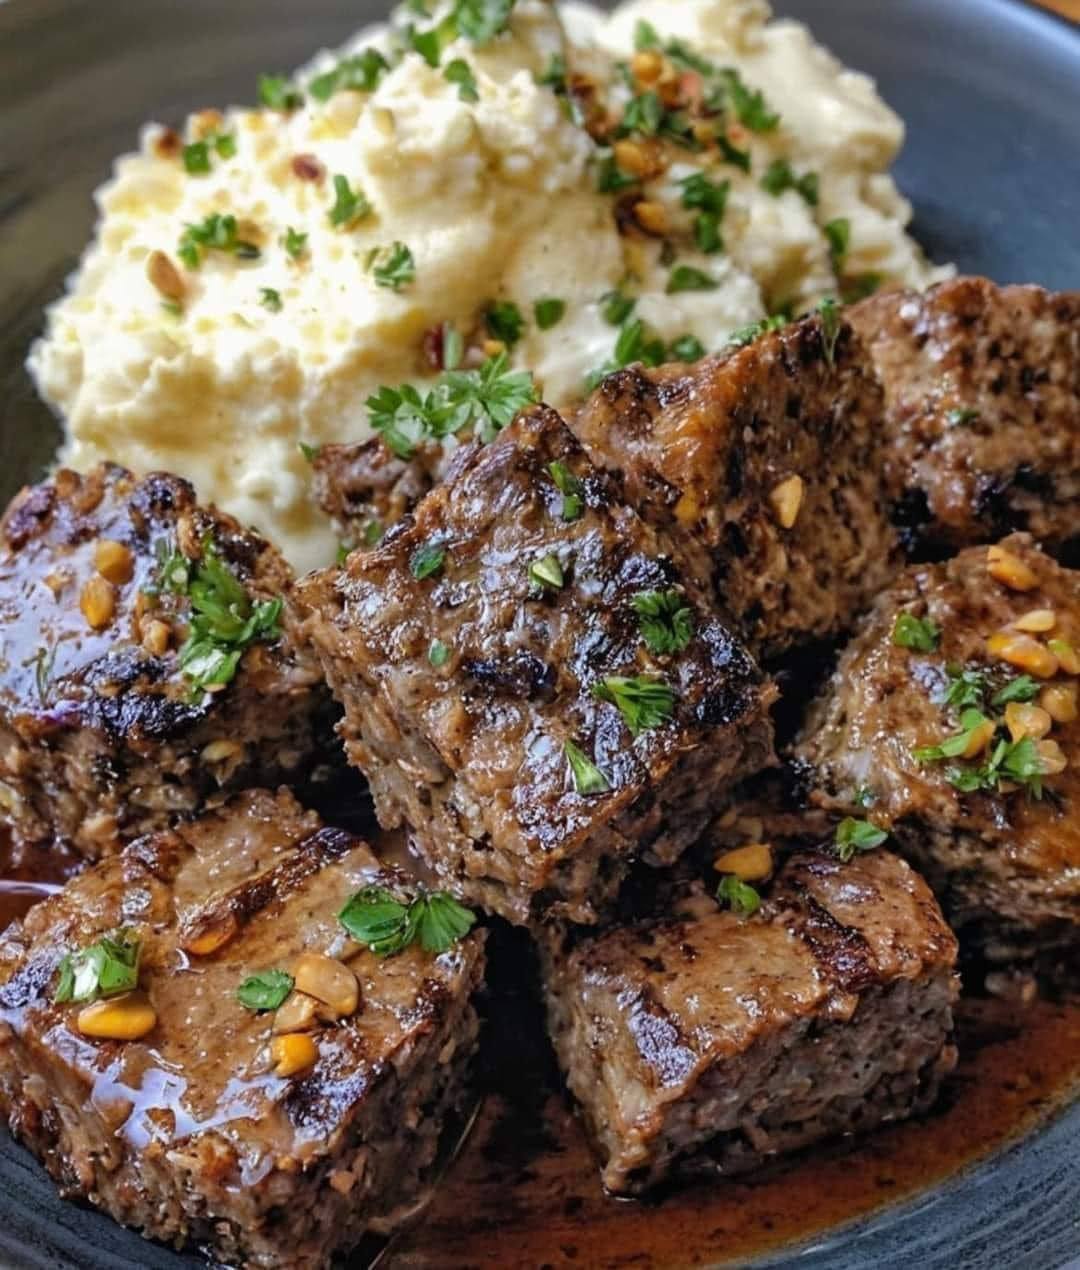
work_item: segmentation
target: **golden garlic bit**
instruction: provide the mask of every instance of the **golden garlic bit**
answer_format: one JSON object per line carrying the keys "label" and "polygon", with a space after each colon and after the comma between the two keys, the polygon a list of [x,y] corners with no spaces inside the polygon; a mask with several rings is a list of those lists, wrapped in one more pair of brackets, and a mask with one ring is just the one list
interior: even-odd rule
{"label": "golden garlic bit", "polygon": [[804,496],[804,482],[800,476],[792,475],[775,486],[769,496],[776,519],[782,528],[791,529],[795,524],[801,508]]}
{"label": "golden garlic bit", "polygon": [[304,952],[297,960],[293,973],[295,988],[329,1007],[339,1017],[347,1017],[357,1010],[359,1003],[359,985],[354,973],[340,961],[318,953]]}
{"label": "golden garlic bit", "polygon": [[1021,592],[1032,590],[1038,585],[1038,577],[1028,565],[1017,556],[999,546],[990,546],[987,552],[987,568],[990,575],[1010,589]]}
{"label": "golden garlic bit", "polygon": [[733,875],[745,882],[763,881],[769,877],[773,870],[773,858],[771,845],[755,842],[721,853],[714,860],[714,869],[719,872]]}
{"label": "golden garlic bit", "polygon": [[313,1066],[318,1058],[318,1048],[312,1037],[302,1032],[294,1032],[273,1037],[270,1046],[270,1055],[273,1066],[274,1073],[280,1077],[291,1077],[305,1072]]}
{"label": "golden garlic bit", "polygon": [[156,1013],[144,992],[137,990],[119,996],[97,1001],[84,1007],[77,1016],[77,1028],[83,1035],[97,1039],[125,1041],[140,1039],[153,1029],[157,1021]]}
{"label": "golden garlic bit", "polygon": [[1049,679],[1055,675],[1059,668],[1059,660],[1051,649],[1028,634],[1007,630],[997,632],[988,639],[986,647],[989,654],[1039,678]]}

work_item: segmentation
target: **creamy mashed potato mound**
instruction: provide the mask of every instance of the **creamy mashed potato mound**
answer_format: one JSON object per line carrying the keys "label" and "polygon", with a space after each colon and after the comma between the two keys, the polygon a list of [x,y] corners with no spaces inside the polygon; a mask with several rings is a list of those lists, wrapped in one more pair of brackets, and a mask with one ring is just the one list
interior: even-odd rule
{"label": "creamy mashed potato mound", "polygon": [[[506,29],[481,44],[439,26],[451,3],[424,19],[404,10],[335,53],[322,54],[296,77],[302,106],[202,112],[188,120],[183,137],[153,124],[99,192],[97,234],[28,360],[39,391],[66,421],[63,461],[80,469],[106,457],[141,471],[164,467],[194,480],[200,495],[268,534],[301,569],[332,561],[337,542],[314,501],[303,447],[370,436],[367,400],[381,385],[424,384],[438,375],[436,331],[458,333],[468,366],[497,350],[491,306],[516,305],[524,326],[508,350],[512,365],[532,371],[544,399],[563,407],[582,395],[589,375],[637,350],[628,329],[673,359],[721,348],[732,331],[775,311],[800,312],[825,297],[886,285],[923,286],[939,277],[904,230],[911,211],[887,174],[904,132],[867,77],[845,69],[797,22],[774,20],[759,0],[633,0],[609,15],[576,3],[557,9],[541,0],[518,0]],[[312,80],[371,47],[388,63],[370,91],[311,92]],[[727,96],[693,135],[684,114],[649,114],[661,98],[698,97],[720,84]],[[215,215],[237,221],[231,243],[179,252],[185,229]],[[703,217],[685,183],[696,174],[725,189],[722,208]],[[394,289],[385,273],[395,243],[405,245],[413,261]],[[343,178],[364,215],[331,217],[340,195],[334,178]],[[441,47],[410,48],[409,22],[442,33]],[[561,317],[543,330],[534,308],[541,299],[561,301]],[[622,164],[660,148],[663,161],[631,176]],[[636,302],[632,311],[610,302],[613,291]],[[625,111],[636,112],[639,128],[618,127]],[[206,162],[184,149],[203,141]]]}

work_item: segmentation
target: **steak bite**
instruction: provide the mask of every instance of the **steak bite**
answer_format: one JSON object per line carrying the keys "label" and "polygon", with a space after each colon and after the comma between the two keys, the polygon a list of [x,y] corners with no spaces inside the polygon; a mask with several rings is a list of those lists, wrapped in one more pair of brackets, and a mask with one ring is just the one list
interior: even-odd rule
{"label": "steak bite", "polygon": [[617,482],[593,469],[556,413],[542,408],[520,418],[489,445],[461,450],[446,479],[376,549],[351,555],[344,567],[309,575],[296,589],[306,631],[322,658],[328,679],[346,714],[342,727],[349,759],[367,775],[382,825],[410,824],[419,852],[450,890],[519,924],[550,911],[586,923],[613,897],[632,856],[643,854],[658,864],[674,860],[722,804],[732,781],[769,761],[771,686],[644,523],[622,502]]}
{"label": "steak bite", "polygon": [[999,287],[983,278],[959,278],[920,293],[894,292],[869,299],[847,310],[847,316],[867,346],[885,391],[887,444],[883,453],[890,492],[911,547],[924,552],[952,551],[970,544],[991,542],[1015,529],[1026,530],[1055,549],[1080,536],[1080,292],[1053,294],[1034,286]]}
{"label": "steak bite", "polygon": [[740,350],[693,365],[648,370],[636,365],[608,376],[571,423],[594,464],[623,474],[629,500],[642,516],[671,536],[726,610],[733,614],[752,653],[773,656],[794,645],[841,632],[887,582],[896,545],[880,479],[884,448],[880,427],[882,396],[859,340],[833,310],[759,336]]}
{"label": "steak bite", "polygon": [[834,854],[802,849],[784,863],[765,902],[748,918],[720,908],[701,882],[687,882],[663,895],[650,917],[594,935],[551,935],[543,942],[544,982],[550,1033],[569,1088],[579,1103],[609,1191],[639,1192],[672,1173],[738,1173],[825,1137],[866,1130],[927,1108],[956,1060],[951,1038],[956,944],[928,888],[909,866],[892,854],[876,850],[842,864]]}
{"label": "steak bite", "polygon": [[[302,811],[289,794],[250,790],[197,820],[141,838],[88,870],[0,936],[0,1110],[14,1134],[41,1160],[67,1196],[81,1196],[147,1236],[202,1247],[217,1262],[250,1267],[323,1267],[369,1230],[386,1231],[414,1204],[430,1177],[441,1132],[468,1097],[465,1076],[478,1032],[472,998],[483,972],[483,933],[470,933],[438,955],[414,943],[384,958],[350,939],[337,916],[352,894],[377,886],[403,898],[410,885],[400,872],[380,865],[366,844]],[[84,1005],[89,996],[138,981],[139,988]]]}
{"label": "steak bite", "polygon": [[1080,578],[1039,551],[1025,535],[1013,535],[994,548],[969,548],[946,564],[911,566],[881,598],[860,633],[844,652],[832,681],[813,709],[796,750],[818,787],[815,799],[827,807],[873,816],[937,890],[948,918],[965,943],[994,963],[1039,958],[1047,966],[1080,950],[1080,728],[1077,707],[1080,637]]}
{"label": "steak bite", "polygon": [[301,775],[312,765],[318,733],[328,738],[331,703],[313,659],[299,657],[284,629],[282,597],[292,583],[291,569],[268,543],[220,512],[198,506],[190,484],[160,472],[139,480],[120,467],[103,465],[84,477],[62,469],[52,480],[23,490],[11,504],[0,527],[0,802],[20,844],[58,841],[94,859],[123,840],[196,810],[211,792]]}

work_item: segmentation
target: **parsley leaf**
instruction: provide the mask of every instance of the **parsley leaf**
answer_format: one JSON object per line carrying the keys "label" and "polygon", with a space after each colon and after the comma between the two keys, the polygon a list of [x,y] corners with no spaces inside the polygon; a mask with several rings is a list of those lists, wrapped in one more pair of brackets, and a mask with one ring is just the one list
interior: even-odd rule
{"label": "parsley leaf", "polygon": [[553,461],[548,466],[548,471],[553,481],[563,497],[561,514],[564,521],[574,521],[581,515],[583,504],[583,496],[584,488],[581,481],[560,461]]}
{"label": "parsley leaf", "polygon": [[453,12],[453,16],[457,31],[476,45],[484,45],[507,29],[515,0],[457,0]]}
{"label": "parsley leaf", "polygon": [[435,422],[439,415],[439,409],[432,393],[423,396],[413,386],[405,384],[397,388],[382,387],[366,401],[371,427],[382,435],[384,442],[397,457],[407,460],[413,456],[416,446],[428,436],[435,435]]}
{"label": "parsley leaf", "polygon": [[277,1010],[293,990],[294,984],[293,976],[284,971],[273,969],[254,974],[244,980],[237,989],[236,994],[238,1001],[247,1008],[256,1011]]}
{"label": "parsley leaf", "polygon": [[659,35],[655,28],[647,20],[639,19],[635,25],[634,38],[634,47],[636,51],[659,48],[661,43]]}
{"label": "parsley leaf", "polygon": [[265,287],[260,289],[260,304],[272,312],[280,312],[283,306],[281,297],[279,292],[272,288]]}
{"label": "parsley leaf", "polygon": [[54,1003],[87,1002],[133,990],[138,984],[140,944],[129,932],[121,931],[116,936],[106,937],[83,949],[65,955],[59,963],[59,981],[53,997]]}
{"label": "parsley leaf", "polygon": [[613,705],[618,709],[631,733],[636,736],[643,731],[657,727],[672,716],[675,698],[674,691],[663,680],[641,676],[632,677],[606,676],[592,684],[592,694],[596,699]]}
{"label": "parsley leaf", "polygon": [[840,329],[840,320],[839,309],[835,301],[829,297],[821,301],[817,308],[821,326],[823,350],[827,364],[831,367],[835,365],[835,351]]}
{"label": "parsley leaf", "polygon": [[285,76],[279,75],[260,74],[258,78],[258,99],[264,107],[281,111],[290,112],[302,107],[304,100],[303,96]]}
{"label": "parsley leaf", "polygon": [[610,791],[611,787],[607,777],[586,755],[574,742],[567,740],[564,744],[564,752],[571,770],[575,792],[583,796]]}
{"label": "parsley leaf", "polygon": [[554,554],[550,553],[540,559],[531,563],[528,567],[527,573],[529,581],[542,591],[546,589],[558,590],[564,586],[565,578],[560,562]]}
{"label": "parsley leaf", "polygon": [[1013,678],[994,694],[992,701],[993,706],[1002,706],[1012,702],[1030,702],[1037,696],[1041,689],[1041,685],[1031,676],[1025,673]]}
{"label": "parsley leaf", "polygon": [[761,91],[750,89],[743,81],[738,71],[733,68],[724,68],[720,73],[739,121],[750,130],[761,133],[775,130],[780,121],[780,115],[770,109]]}
{"label": "parsley leaf", "polygon": [[642,637],[650,650],[659,655],[679,652],[688,645],[693,635],[694,621],[692,610],[687,606],[685,596],[678,590],[657,591],[649,590],[640,592],[633,596],[631,602],[639,617],[639,624]]}
{"label": "parsley leaf", "polygon": [[312,79],[308,85],[308,91],[317,101],[324,102],[337,92],[344,90],[372,92],[390,68],[385,58],[377,49],[369,47],[340,61],[336,66]]}
{"label": "parsley leaf", "polygon": [[614,326],[620,326],[631,314],[636,304],[636,299],[624,295],[619,289],[604,294],[600,299],[601,313],[605,321]]}
{"label": "parsley leaf", "polygon": [[232,254],[244,259],[256,259],[260,254],[258,247],[239,238],[236,217],[230,214],[211,213],[200,224],[188,223],[179,243],[177,255],[190,270],[198,269],[208,251],[219,251],[225,254]]}
{"label": "parsley leaf", "polygon": [[654,136],[659,132],[665,116],[665,110],[656,92],[650,90],[633,97],[625,107],[619,131],[624,134],[635,132],[648,136]]}
{"label": "parsley leaf", "polygon": [[410,559],[410,571],[413,577],[418,580],[423,580],[438,573],[443,567],[446,555],[445,547],[441,544],[436,542],[427,542],[419,546],[413,553]]}
{"label": "parsley leaf", "polygon": [[781,329],[787,325],[787,318],[781,313],[760,319],[758,322],[741,327],[730,333],[726,342],[729,347],[746,347],[762,335],[768,332]]}
{"label": "parsley leaf", "polygon": [[328,213],[329,222],[336,227],[348,228],[357,221],[368,216],[372,210],[371,205],[361,190],[352,190],[345,174],[334,174],[333,181],[335,201]]}
{"label": "parsley leaf", "polygon": [[787,190],[796,190],[810,206],[816,206],[818,202],[818,177],[816,173],[809,172],[797,177],[788,160],[780,158],[772,161],[766,170],[760,182],[761,187],[771,194],[777,197]]}
{"label": "parsley leaf", "polygon": [[479,101],[478,87],[472,69],[464,59],[454,58],[443,68],[443,76],[449,83],[457,85],[460,100],[471,103]]}
{"label": "parsley leaf", "polygon": [[982,708],[987,688],[986,674],[983,670],[961,669],[950,666],[947,670],[948,678],[945,692],[941,698],[941,704],[958,708],[971,707]]}
{"label": "parsley leaf", "polygon": [[716,894],[717,900],[728,907],[741,917],[748,917],[757,911],[761,903],[761,897],[756,889],[733,874],[724,876],[719,883]]}
{"label": "parsley leaf", "polygon": [[829,245],[830,257],[834,270],[840,271],[849,248],[851,227],[849,218],[837,218],[826,223],[823,227],[823,232]]}
{"label": "parsley leaf", "polygon": [[836,826],[834,841],[837,854],[842,862],[849,862],[857,852],[868,851],[881,845],[888,837],[888,833],[867,820],[847,817]]}
{"label": "parsley leaf", "polygon": [[297,260],[307,252],[308,233],[295,230],[291,227],[287,227],[286,231],[281,240],[286,252],[293,260]]}
{"label": "parsley leaf", "polygon": [[399,952],[412,943],[419,942],[424,950],[431,953],[443,953],[468,933],[476,922],[475,915],[443,891],[421,892],[406,904],[384,887],[368,886],[352,895],[339,914],[339,921],[350,935],[380,957]]}
{"label": "parsley leaf", "polygon": [[385,249],[377,255],[373,273],[375,281],[378,286],[398,292],[415,279],[415,260],[409,247],[403,242],[395,241],[390,248]]}
{"label": "parsley leaf", "polygon": [[602,150],[597,152],[596,187],[599,193],[616,193],[639,183],[638,178],[625,172],[619,168],[613,152],[609,150]]}
{"label": "parsley leaf", "polygon": [[920,763],[934,762],[943,759],[963,756],[977,734],[992,722],[980,709],[970,707],[963,710],[960,717],[960,730],[946,738],[939,745],[918,747],[913,752],[913,757]]}
{"label": "parsley leaf", "polygon": [[699,291],[714,290],[718,285],[715,279],[703,271],[689,265],[679,265],[672,270],[665,290],[667,294],[674,294],[687,291]]}
{"label": "parsley leaf", "polygon": [[520,339],[525,325],[525,320],[517,305],[510,301],[501,301],[491,304],[484,314],[485,324],[492,337],[502,341],[508,348],[512,348]]}
{"label": "parsley leaf", "polygon": [[674,341],[669,348],[669,356],[671,360],[689,363],[696,362],[705,356],[706,350],[699,340],[691,334],[685,334]]}
{"label": "parsley leaf", "polygon": [[895,646],[914,651],[929,652],[936,650],[940,639],[941,630],[931,618],[920,619],[908,611],[901,611],[896,617],[892,633],[892,642]]}
{"label": "parsley leaf", "polygon": [[539,329],[546,331],[557,325],[565,314],[566,304],[562,299],[551,297],[546,297],[537,300],[534,304],[533,308],[535,320]]}
{"label": "parsley leaf", "polygon": [[975,421],[979,418],[979,410],[972,408],[957,408],[949,411],[946,416],[946,421],[949,426],[963,426],[971,423]]}
{"label": "parsley leaf", "polygon": [[450,650],[444,642],[438,639],[433,639],[429,647],[428,654],[428,660],[432,667],[437,669],[443,667],[448,661],[450,654]]}
{"label": "parsley leaf", "polygon": [[681,200],[684,207],[701,209],[694,222],[695,241],[702,253],[709,254],[722,250],[723,243],[719,225],[724,213],[730,186],[730,181],[714,183],[702,173],[696,173],[680,181],[682,192]]}

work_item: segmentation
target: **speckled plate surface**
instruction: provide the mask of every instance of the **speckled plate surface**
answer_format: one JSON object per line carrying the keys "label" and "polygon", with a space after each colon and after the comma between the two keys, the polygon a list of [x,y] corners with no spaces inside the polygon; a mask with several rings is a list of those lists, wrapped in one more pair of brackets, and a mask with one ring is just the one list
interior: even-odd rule
{"label": "speckled plate surface", "polygon": [[[174,121],[194,107],[251,98],[257,72],[298,64],[316,47],[335,44],[384,8],[378,0],[228,0],[0,0],[0,481],[0,498],[36,476],[56,445],[56,426],[34,397],[21,365],[29,341],[40,326],[42,306],[58,292],[93,224],[90,191],[105,177],[111,157],[133,146],[137,125],[148,117]],[[934,256],[1005,282],[1032,281],[1056,288],[1080,287],[1080,29],[1009,0],[789,0],[777,9],[802,17],[843,60],[876,76],[883,95],[907,120],[910,139],[898,167],[899,182],[916,206],[916,234]],[[1080,1263],[1080,1104],[1055,1109],[1045,1127],[931,1192],[756,1264],[813,1267],[917,1267],[921,1270],[1051,1270]],[[88,1209],[63,1203],[30,1157],[0,1136],[0,1265],[57,1270],[163,1270],[200,1264],[145,1242]],[[709,1260],[703,1249],[687,1248],[686,1263]]]}

